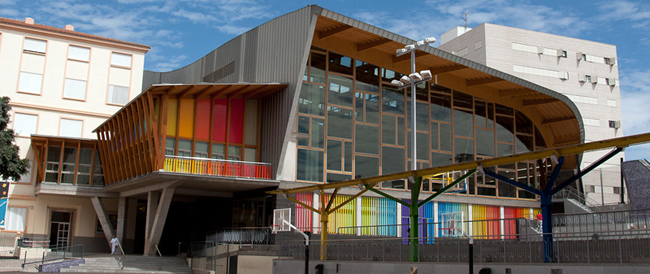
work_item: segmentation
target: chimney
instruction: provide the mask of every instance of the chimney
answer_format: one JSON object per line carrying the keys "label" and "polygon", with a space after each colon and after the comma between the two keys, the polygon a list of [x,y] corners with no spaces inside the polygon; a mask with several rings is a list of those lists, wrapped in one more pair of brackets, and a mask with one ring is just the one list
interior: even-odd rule
{"label": "chimney", "polygon": [[67,24],[69,25],[65,25],[65,29],[70,31],[74,31],[74,27],[75,26],[71,25]]}
{"label": "chimney", "polygon": [[32,24],[33,26],[34,22],[34,19],[29,17],[26,17],[24,22],[27,24]]}

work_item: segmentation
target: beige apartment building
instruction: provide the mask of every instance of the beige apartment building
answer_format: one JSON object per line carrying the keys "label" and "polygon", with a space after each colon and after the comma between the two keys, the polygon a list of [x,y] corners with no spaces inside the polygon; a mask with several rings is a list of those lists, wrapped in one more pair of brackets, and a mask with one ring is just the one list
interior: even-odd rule
{"label": "beige apartment building", "polygon": [[[558,92],[567,97],[578,107],[584,126],[584,142],[588,142],[624,136],[621,124],[622,115],[616,46],[597,42],[486,23],[474,28],[456,27],[441,36],[441,44],[439,48],[459,56],[518,77]],[[608,204],[620,202],[621,190],[620,165],[622,154],[605,163],[582,179],[583,190],[591,203]],[[589,152],[583,154],[581,168],[585,168],[602,156],[605,152]],[[529,97],[533,95],[518,90],[502,91],[502,97]],[[543,121],[548,125],[562,122],[562,119]],[[538,101],[535,105],[540,106],[551,102]]]}
{"label": "beige apartment building", "polygon": [[[18,134],[16,142],[20,147],[20,156],[30,159],[31,167],[29,173],[22,176],[20,182],[11,182],[8,197],[8,205],[3,232],[21,232],[28,238],[48,240],[59,245],[100,243],[105,240],[101,227],[97,225],[97,215],[88,195],[102,189],[92,186],[103,186],[102,170],[95,145],[89,140],[97,138],[91,131],[140,93],[143,75],[144,55],[150,48],[149,46],[107,38],[75,31],[71,25],[60,28],[38,24],[31,18],[20,21],[0,17],[0,95],[10,97],[12,110],[10,127]],[[51,148],[46,151],[47,165],[40,165],[34,159],[42,152],[35,148],[44,146]],[[104,199],[104,206],[107,212],[117,212],[117,199]],[[43,174],[45,179],[36,183],[37,173]]]}

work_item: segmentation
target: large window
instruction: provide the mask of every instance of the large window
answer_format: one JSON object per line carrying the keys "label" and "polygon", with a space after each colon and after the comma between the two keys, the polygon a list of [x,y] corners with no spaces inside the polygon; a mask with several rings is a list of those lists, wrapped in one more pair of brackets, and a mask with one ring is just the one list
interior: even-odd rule
{"label": "large window", "polygon": [[18,231],[25,232],[27,213],[27,207],[16,207],[8,206],[7,209],[5,219],[5,229],[3,230],[10,231]]}
{"label": "large window", "polygon": [[131,67],[131,62],[132,56],[127,54],[115,53],[114,51],[111,56],[111,65],[114,66],[129,68]]}
{"label": "large window", "polygon": [[64,94],[64,98],[70,99],[85,100],[86,90],[86,81],[84,80],[66,79],[65,82]]}
{"label": "large window", "polygon": [[[401,73],[335,53],[313,48],[305,70],[305,75],[299,99],[297,121],[296,180],[309,182],[326,183],[402,172],[411,167],[411,135],[416,134],[418,142],[416,159],[418,168],[436,167],[531,151],[544,147],[545,142],[531,120],[524,114],[510,107],[483,99],[433,83],[418,85],[415,98],[417,102],[417,131],[413,132],[411,126],[412,114],[410,110],[412,97],[409,89],[397,89],[389,81],[402,77]],[[535,199],[534,195],[516,189],[483,175],[473,175],[467,178],[469,189],[465,195],[473,195],[527,199]],[[534,185],[539,177],[533,164],[521,163],[497,167],[494,171],[525,184]],[[382,182],[380,187],[407,190],[409,185],[403,180]],[[435,191],[428,184],[423,191]]]}
{"label": "large window", "polygon": [[18,88],[18,92],[23,92],[35,94],[41,94],[42,80],[43,76],[41,74],[25,72],[20,72],[20,76]]}
{"label": "large window", "polygon": [[24,52],[45,54],[47,45],[47,42],[43,40],[34,39],[30,38],[25,38],[24,44],[23,47]]}
{"label": "large window", "polygon": [[127,103],[128,102],[129,94],[129,88],[124,86],[113,85],[109,85],[107,101],[108,103],[113,104],[123,105]]}
{"label": "large window", "polygon": [[84,47],[74,46],[70,45],[68,52],[68,59],[88,62],[90,57],[90,49]]}
{"label": "large window", "polygon": [[13,129],[15,133],[19,136],[29,136],[32,134],[36,134],[37,132],[38,115],[25,114],[21,113],[15,113],[13,123]]}
{"label": "large window", "polygon": [[59,135],[62,136],[71,137],[75,137],[79,138],[83,136],[82,135],[83,121],[70,119],[61,118],[60,123]]}

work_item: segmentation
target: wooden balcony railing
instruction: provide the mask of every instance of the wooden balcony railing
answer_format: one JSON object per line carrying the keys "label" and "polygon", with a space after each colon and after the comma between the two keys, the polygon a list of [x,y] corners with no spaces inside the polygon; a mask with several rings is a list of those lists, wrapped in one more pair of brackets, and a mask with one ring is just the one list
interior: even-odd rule
{"label": "wooden balcony railing", "polygon": [[260,179],[271,179],[271,164],[265,163],[228,160],[201,158],[174,156],[165,155],[163,170],[169,172],[193,174],[206,175],[211,175],[225,177],[249,178]]}

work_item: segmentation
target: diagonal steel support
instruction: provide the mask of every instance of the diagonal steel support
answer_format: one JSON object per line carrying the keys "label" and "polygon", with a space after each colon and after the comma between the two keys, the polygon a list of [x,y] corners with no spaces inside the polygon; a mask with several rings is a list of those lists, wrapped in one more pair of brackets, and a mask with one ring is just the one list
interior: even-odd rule
{"label": "diagonal steel support", "polygon": [[579,172],[573,176],[569,178],[560,184],[552,190],[551,195],[553,195],[560,191],[572,183],[593,170],[605,162],[613,157],[625,148],[618,147],[602,157],[598,160]]}
{"label": "diagonal steel support", "polygon": [[469,171],[464,175],[455,181],[441,189],[437,191],[437,192],[426,199],[418,203],[418,207],[420,207],[424,205],[428,202],[432,200],[436,197],[445,192],[451,188],[475,173],[476,173],[477,169],[473,169]]}
{"label": "diagonal steel support", "polygon": [[558,162],[556,165],[550,178],[548,178],[546,187],[545,188],[544,192],[551,192],[552,188],[556,181],[560,171],[564,163],[564,156],[560,156],[562,157],[559,157]]}
{"label": "diagonal steel support", "polygon": [[494,178],[498,180],[514,186],[525,190],[534,194],[541,195],[542,195],[542,191],[509,179],[506,177],[493,172],[487,168],[484,168],[484,174]]}

